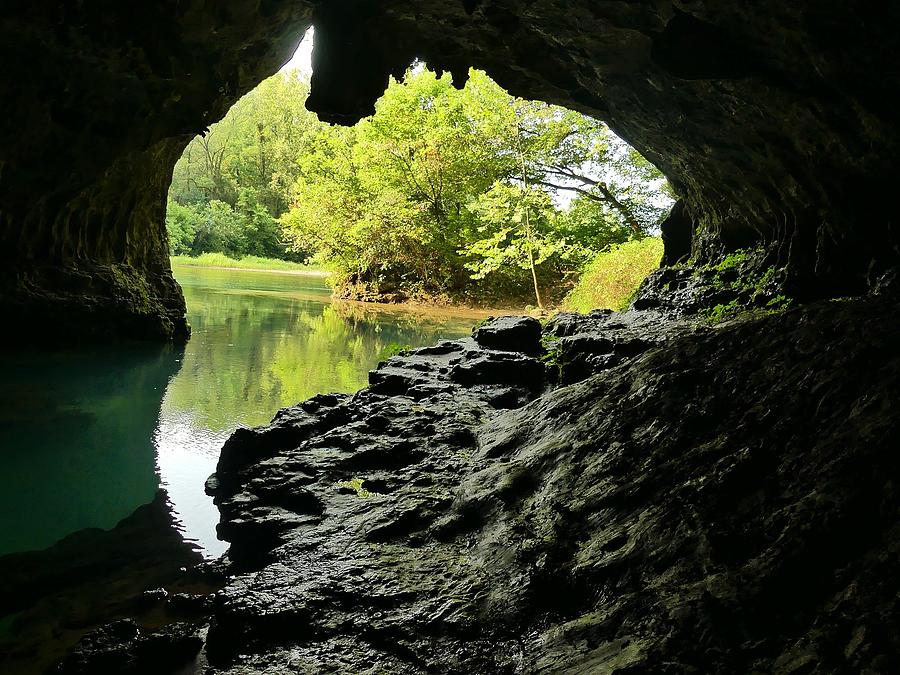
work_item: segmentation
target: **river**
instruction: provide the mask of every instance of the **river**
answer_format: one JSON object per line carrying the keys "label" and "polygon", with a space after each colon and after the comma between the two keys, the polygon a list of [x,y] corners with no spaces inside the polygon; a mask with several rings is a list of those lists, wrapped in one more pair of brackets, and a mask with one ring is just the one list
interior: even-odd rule
{"label": "river", "polygon": [[153,499],[159,487],[165,488],[177,526],[186,540],[196,543],[206,556],[218,556],[226,546],[215,537],[216,509],[203,491],[204,481],[213,472],[221,444],[236,427],[265,424],[277,410],[321,392],[351,392],[363,387],[382,350],[392,345],[419,346],[466,334],[483,315],[475,312],[428,310],[331,302],[325,279],[316,276],[185,267],[175,267],[175,274],[184,289],[193,336],[186,347],[139,345],[82,349],[66,352],[7,355],[0,360],[0,457],[3,463],[0,496],[0,555],[45,548],[67,535],[85,528],[107,529]]}

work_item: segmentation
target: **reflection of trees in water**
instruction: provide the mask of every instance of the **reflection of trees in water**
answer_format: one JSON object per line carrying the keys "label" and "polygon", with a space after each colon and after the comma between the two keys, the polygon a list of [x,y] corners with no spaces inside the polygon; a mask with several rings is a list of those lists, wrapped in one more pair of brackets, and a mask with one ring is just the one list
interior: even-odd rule
{"label": "reflection of trees in water", "polygon": [[165,404],[171,409],[191,412],[196,423],[220,432],[238,425],[265,424],[279,408],[294,404],[317,393],[334,391],[351,392],[367,385],[367,372],[375,366],[381,349],[390,344],[428,345],[437,339],[467,334],[474,318],[447,315],[429,316],[427,312],[402,312],[364,307],[353,303],[329,304],[283,295],[216,293],[185,289],[195,337],[190,344],[181,375],[171,382]]}

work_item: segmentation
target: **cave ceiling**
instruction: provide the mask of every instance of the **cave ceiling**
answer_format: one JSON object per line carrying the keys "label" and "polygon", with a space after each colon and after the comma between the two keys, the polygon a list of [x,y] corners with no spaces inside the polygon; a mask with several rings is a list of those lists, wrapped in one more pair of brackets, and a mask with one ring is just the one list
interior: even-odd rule
{"label": "cave ceiling", "polygon": [[[696,259],[708,262],[737,247],[762,244],[791,269],[799,288],[821,294],[863,291],[874,274],[897,263],[899,236],[891,193],[900,142],[897,98],[899,5],[886,2],[605,1],[515,0],[293,2],[285,0],[234,0],[227,2],[92,3],[10,0],[0,10],[0,92],[6,108],[0,123],[0,251],[7,264],[3,273],[4,302],[21,308],[80,304],[78,287],[93,300],[93,314],[165,315],[176,324],[184,303],[168,269],[164,221],[165,196],[173,165],[188,140],[220,118],[236,100],[287,61],[309,24],[316,27],[312,92],[307,105],[324,119],[348,124],[369,113],[391,74],[398,75],[417,57],[462,81],[470,65],[483,69],[514,94],[569,106],[602,119],[667,174],[683,201]],[[127,305],[114,300],[131,289]]]}

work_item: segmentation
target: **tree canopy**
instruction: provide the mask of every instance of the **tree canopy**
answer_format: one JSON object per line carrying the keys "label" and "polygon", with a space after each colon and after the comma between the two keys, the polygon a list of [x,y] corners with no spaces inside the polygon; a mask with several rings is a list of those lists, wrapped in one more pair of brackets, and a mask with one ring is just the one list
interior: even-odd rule
{"label": "tree canopy", "polygon": [[235,104],[224,118],[190,143],[175,167],[169,197],[167,224],[172,254],[196,255],[207,252],[221,252],[232,256],[253,255],[272,257],[298,257],[291,254],[278,219],[288,209],[287,195],[298,174],[301,160],[312,137],[319,133],[323,125],[303,106],[309,92],[308,81],[295,71],[270,77]]}
{"label": "tree canopy", "polygon": [[450,74],[439,76],[419,64],[401,81],[392,80],[372,116],[347,129],[322,123],[303,107],[309,84],[296,73],[277,74],[235,105],[225,118],[191,143],[174,171],[168,222],[173,253],[197,254],[207,251],[315,259],[332,269],[339,294],[349,297],[400,299],[420,295],[469,300],[533,298],[541,305],[541,293],[560,296],[589,259],[610,246],[649,234],[671,203],[663,177],[599,121],[557,106],[514,98],[481,72],[473,69],[463,89],[454,88]]}

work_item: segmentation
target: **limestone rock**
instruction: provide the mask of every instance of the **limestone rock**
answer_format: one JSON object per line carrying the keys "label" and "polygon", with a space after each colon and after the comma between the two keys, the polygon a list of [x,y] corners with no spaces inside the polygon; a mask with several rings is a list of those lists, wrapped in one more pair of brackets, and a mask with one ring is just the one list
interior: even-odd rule
{"label": "limestone rock", "polygon": [[473,332],[473,338],[479,345],[488,349],[534,354],[540,352],[541,325],[536,319],[528,317],[505,316],[490,320],[475,328]]}
{"label": "limestone rock", "polygon": [[[219,466],[215,496],[231,548],[226,558],[227,582],[213,602],[205,652],[211,673],[301,672],[496,673],[894,672],[900,665],[900,578],[891,552],[899,546],[900,460],[895,452],[900,429],[894,403],[900,386],[900,362],[895,345],[900,319],[886,297],[823,303],[771,315],[749,316],[713,327],[651,311],[559,316],[546,327],[543,339],[577,374],[542,388],[458,381],[452,368],[490,356],[516,354],[482,348],[470,339],[392,359],[384,367],[424,381],[407,389],[317,400],[282,411],[271,426],[232,438],[231,459]],[[505,391],[515,391],[505,409],[492,402]],[[235,461],[245,443],[248,461]]]}
{"label": "limestone rock", "polygon": [[159,631],[142,631],[133,621],[126,619],[99,628],[83,638],[61,665],[59,672],[65,675],[95,675],[99,673],[114,673],[124,675],[149,675],[170,671],[191,661],[204,645],[196,627],[185,624],[171,624]]}
{"label": "limestone rock", "polygon": [[[563,363],[563,384],[495,384],[455,379],[453,369],[488,358],[531,359],[526,354],[485,349],[469,338],[392,359],[381,368],[412,384],[386,393],[376,386],[352,396],[319,397],[280,412],[270,426],[234,435],[211,486],[222,515],[220,533],[233,544],[225,560],[227,581],[209,609],[192,601],[193,611],[211,612],[205,652],[210,673],[359,671],[408,673],[657,672],[891,672],[900,666],[897,621],[900,580],[889,552],[897,546],[900,500],[891,486],[900,478],[895,446],[900,433],[893,403],[900,385],[900,362],[894,344],[900,321],[884,295],[863,300],[822,303],[774,315],[750,316],[713,328],[653,311],[559,316],[547,325],[543,340]],[[67,663],[94,663],[88,656],[138,670],[154,662],[127,625],[89,639]],[[184,658],[196,641],[153,637],[153,659]]]}

